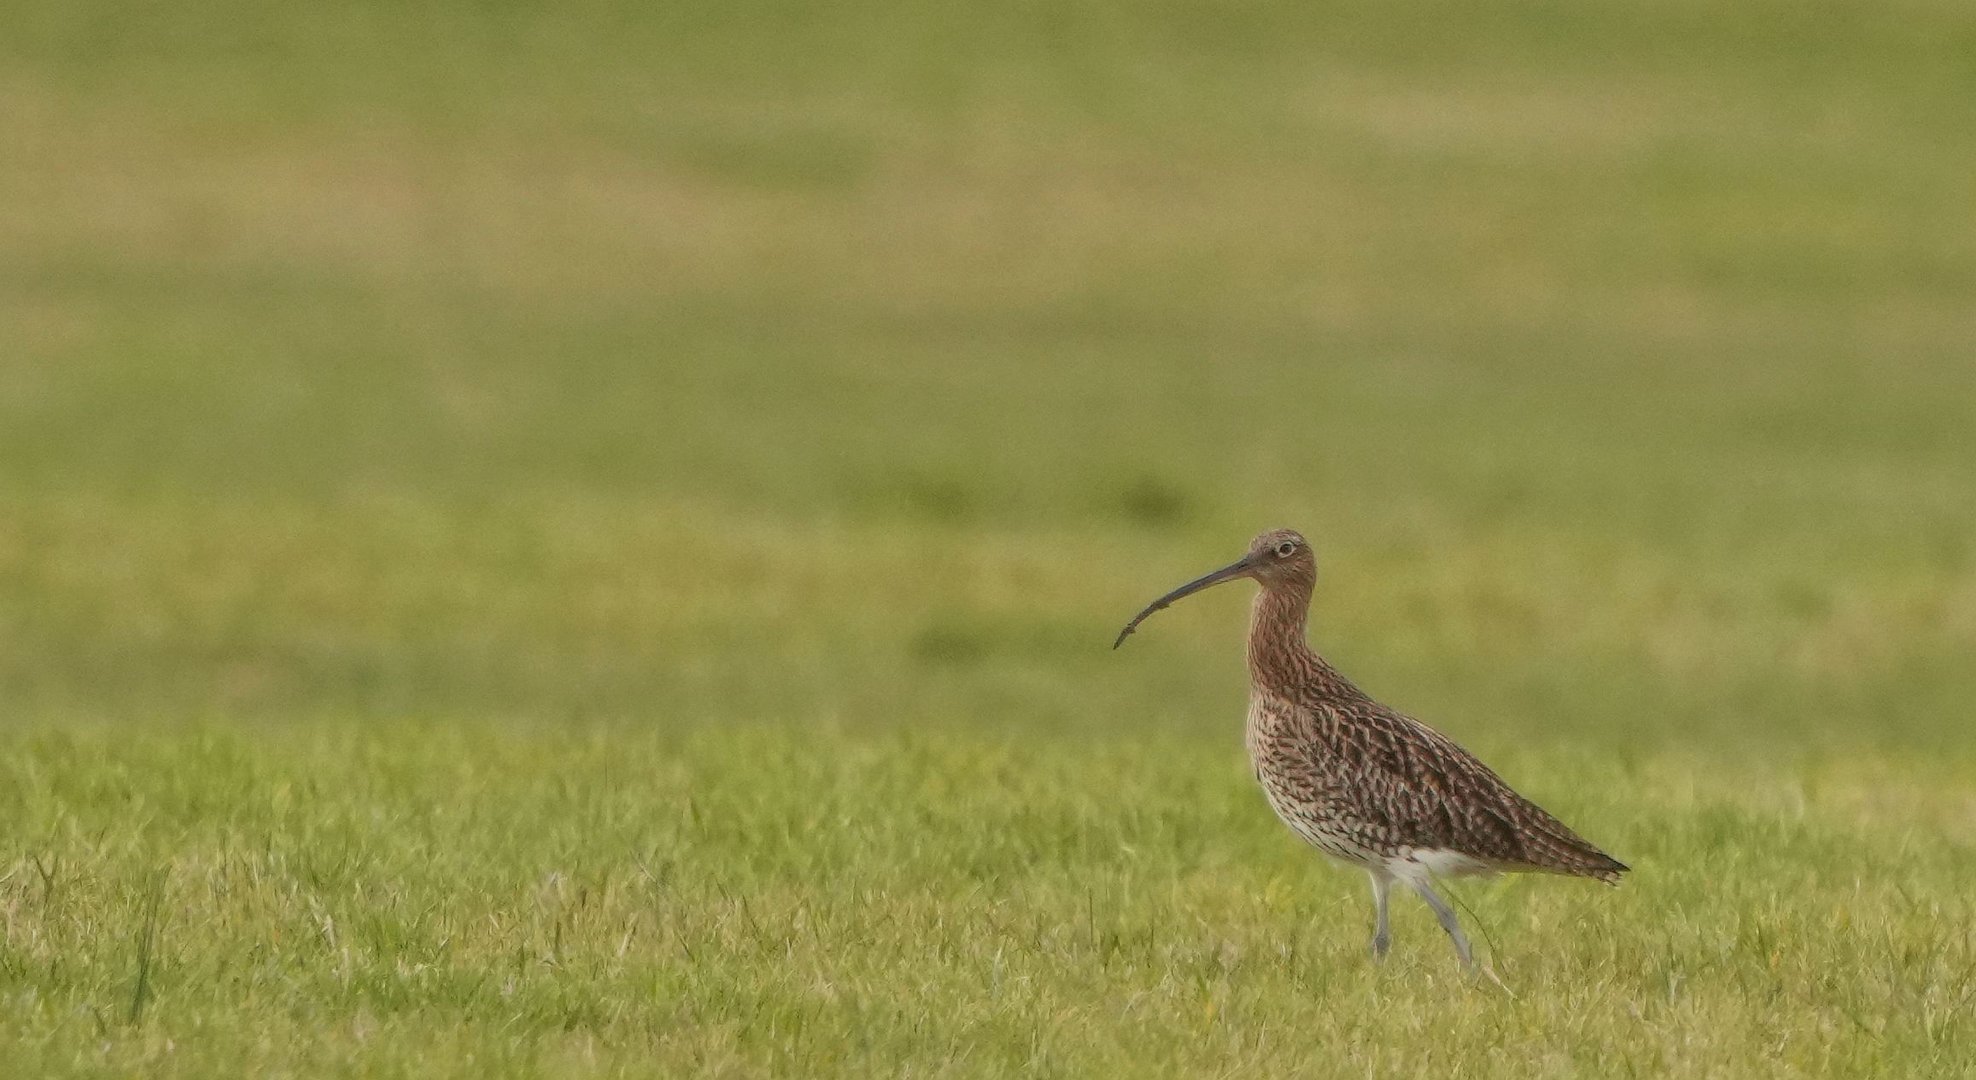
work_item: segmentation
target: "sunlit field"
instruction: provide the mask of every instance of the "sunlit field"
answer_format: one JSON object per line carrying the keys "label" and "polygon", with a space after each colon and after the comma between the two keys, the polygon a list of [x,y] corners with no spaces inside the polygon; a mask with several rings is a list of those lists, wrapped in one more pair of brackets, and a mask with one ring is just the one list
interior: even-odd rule
{"label": "sunlit field", "polygon": [[[1964,1076],[1976,1040],[1976,14],[1958,4],[980,5],[208,4],[135,10],[28,0],[0,32],[0,1069],[10,1075],[727,1076]],[[1242,758],[1244,586],[1183,602],[1110,651],[1131,613],[1279,524],[1302,528],[1320,552],[1313,643],[1380,698],[1432,721],[1635,870],[1620,888],[1543,878],[1455,886],[1505,988],[1465,977],[1425,908],[1397,900],[1394,955],[1374,965],[1364,878],[1326,865],[1271,819]]]}

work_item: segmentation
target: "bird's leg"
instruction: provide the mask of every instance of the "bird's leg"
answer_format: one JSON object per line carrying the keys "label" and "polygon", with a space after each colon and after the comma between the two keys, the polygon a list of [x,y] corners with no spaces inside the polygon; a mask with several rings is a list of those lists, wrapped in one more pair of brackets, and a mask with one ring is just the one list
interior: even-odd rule
{"label": "bird's leg", "polygon": [[1389,925],[1389,891],[1393,880],[1390,875],[1376,871],[1369,871],[1375,909],[1375,928],[1371,943],[1371,950],[1376,960],[1383,960],[1389,951],[1391,939]]}
{"label": "bird's leg", "polygon": [[1465,969],[1474,973],[1476,967],[1469,941],[1460,926],[1455,912],[1451,906],[1435,892],[1428,877],[1422,876],[1407,881],[1411,888],[1430,906],[1441,925],[1450,937],[1460,960]]}

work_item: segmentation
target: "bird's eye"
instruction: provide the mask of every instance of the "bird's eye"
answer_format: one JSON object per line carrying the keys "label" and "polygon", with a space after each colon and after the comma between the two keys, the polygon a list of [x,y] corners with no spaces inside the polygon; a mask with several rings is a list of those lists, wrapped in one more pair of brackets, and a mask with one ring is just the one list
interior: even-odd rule
{"label": "bird's eye", "polygon": [[1283,541],[1276,548],[1276,554],[1280,557],[1289,557],[1294,553],[1296,544],[1292,541]]}

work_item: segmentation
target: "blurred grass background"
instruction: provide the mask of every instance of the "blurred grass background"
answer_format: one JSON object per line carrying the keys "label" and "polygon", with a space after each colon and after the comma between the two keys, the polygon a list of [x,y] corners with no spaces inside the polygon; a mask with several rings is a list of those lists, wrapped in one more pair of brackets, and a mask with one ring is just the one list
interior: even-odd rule
{"label": "blurred grass background", "polygon": [[[986,1075],[1963,1076],[1972,1035],[1976,797],[1976,7],[1943,1],[1047,4],[502,2],[133,5],[0,2],[0,1058],[32,1075]],[[1394,960],[1365,961],[1363,886],[1317,861],[1268,818],[1241,763],[1241,590],[1190,601],[1110,653],[1124,618],[1276,524],[1302,527],[1321,551],[1316,643],[1379,697],[1430,719],[1638,870],[1618,892],[1523,880],[1463,889],[1469,920],[1522,998],[1462,982],[1420,905],[1398,905]]]}
{"label": "blurred grass background", "polygon": [[9,722],[372,717],[978,725],[1119,732],[1151,724],[1233,740],[1241,699],[1238,597],[1167,615],[1120,658],[1104,647],[1136,606],[1278,523],[1304,527],[1324,557],[1314,636],[1370,688],[1488,749],[1537,737],[1606,748],[1799,742],[1963,752],[1976,677],[1976,498],[1976,15],[1964,4],[1102,3],[966,7],[926,4],[343,3],[316,8],[217,1],[191,7],[13,3],[0,53],[0,693]]}

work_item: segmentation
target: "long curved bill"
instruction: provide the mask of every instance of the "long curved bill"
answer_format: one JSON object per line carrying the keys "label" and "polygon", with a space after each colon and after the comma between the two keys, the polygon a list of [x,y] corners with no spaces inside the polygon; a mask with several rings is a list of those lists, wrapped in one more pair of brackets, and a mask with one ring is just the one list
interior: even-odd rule
{"label": "long curved bill", "polygon": [[1154,601],[1131,620],[1121,631],[1114,642],[1113,648],[1117,649],[1139,624],[1151,615],[1190,595],[1218,584],[1246,576],[1252,567],[1247,557],[1241,560],[1182,585]]}

